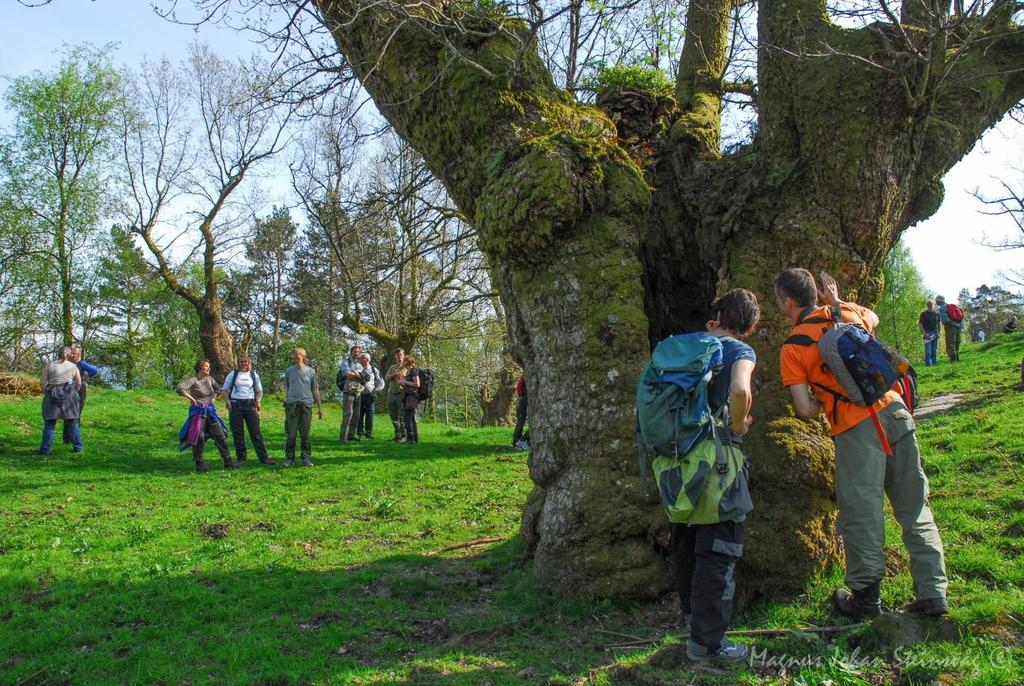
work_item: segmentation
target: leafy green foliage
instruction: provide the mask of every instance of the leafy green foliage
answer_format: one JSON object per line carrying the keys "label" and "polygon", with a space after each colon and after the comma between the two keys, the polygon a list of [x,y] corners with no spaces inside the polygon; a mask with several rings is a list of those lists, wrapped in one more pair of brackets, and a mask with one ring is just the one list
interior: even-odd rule
{"label": "leafy green foliage", "polygon": [[72,302],[77,274],[75,256],[95,230],[110,189],[109,169],[104,164],[112,148],[121,98],[120,76],[110,63],[110,50],[80,46],[68,50],[56,71],[15,78],[6,94],[6,104],[14,116],[13,130],[4,142],[0,163],[0,195],[30,233],[38,256],[47,267],[53,300],[52,312],[59,313],[57,327],[66,345],[72,342]]}
{"label": "leafy green foliage", "polygon": [[965,292],[960,299],[960,304],[964,309],[972,339],[977,340],[977,332],[984,331],[987,337],[1000,332],[1012,316],[1024,317],[1024,294],[1016,293],[998,286],[983,285],[977,288],[973,297]]}
{"label": "leafy green foliage", "polygon": [[590,88],[597,91],[624,90],[633,90],[660,95],[672,95],[673,85],[666,75],[661,70],[641,64],[625,65],[620,64],[612,67],[601,69],[591,83]]}
{"label": "leafy green foliage", "polygon": [[907,247],[900,240],[887,257],[883,268],[884,288],[876,307],[880,322],[877,332],[882,340],[916,363],[923,362],[923,344],[918,322],[919,314],[926,309],[925,302],[929,297],[926,291],[920,274]]}

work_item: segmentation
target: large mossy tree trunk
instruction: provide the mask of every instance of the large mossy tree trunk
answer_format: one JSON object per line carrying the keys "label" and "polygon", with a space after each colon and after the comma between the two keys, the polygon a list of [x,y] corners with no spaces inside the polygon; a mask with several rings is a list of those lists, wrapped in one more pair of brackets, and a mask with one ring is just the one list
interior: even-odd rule
{"label": "large mossy tree trunk", "polygon": [[[951,54],[917,29],[872,26],[855,32],[829,24],[823,3],[806,0],[761,0],[759,10],[758,135],[752,144],[724,158],[719,152],[720,112],[731,2],[693,0],[674,93],[629,93],[630,107],[616,106],[623,93],[601,93],[600,108],[573,102],[554,85],[522,23],[463,5],[444,6],[457,20],[425,7],[318,0],[318,5],[340,48],[388,121],[419,151],[475,225],[504,305],[515,355],[525,366],[531,405],[530,474],[535,483],[521,525],[541,581],[560,590],[620,596],[650,596],[670,585],[658,542],[665,520],[654,494],[642,496],[635,449],[634,383],[654,341],[670,333],[702,329],[711,299],[731,287],[750,287],[762,300],[764,320],[751,341],[759,356],[752,434],[747,442],[755,503],[740,581],[747,594],[798,592],[811,574],[837,559],[831,480],[833,450],[823,421],[795,420],[778,379],[778,349],[790,326],[775,311],[772,278],[790,265],[832,270],[849,288],[847,295],[869,303],[879,291],[882,260],[903,229],[934,212],[941,199],[941,177],[1024,93],[1024,39],[1008,17],[980,29],[987,38]],[[890,54],[903,35],[935,63],[928,69]]]}
{"label": "large mossy tree trunk", "polygon": [[221,299],[215,295],[206,295],[200,299],[196,307],[200,319],[199,336],[204,355],[210,362],[212,376],[222,383],[227,374],[235,368],[236,362],[232,338],[223,321]]}

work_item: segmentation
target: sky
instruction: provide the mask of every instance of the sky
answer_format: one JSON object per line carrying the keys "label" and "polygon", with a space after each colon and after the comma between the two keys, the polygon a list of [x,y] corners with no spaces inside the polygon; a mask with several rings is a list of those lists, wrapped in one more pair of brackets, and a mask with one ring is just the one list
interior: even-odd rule
{"label": "sky", "polygon": [[[0,76],[17,76],[36,70],[49,70],[59,62],[62,46],[88,42],[96,46],[118,43],[114,62],[135,66],[145,57],[184,57],[188,44],[198,37],[224,56],[243,56],[260,49],[245,36],[213,25],[195,29],[165,21],[156,15],[147,0],[56,0],[43,7],[28,8],[13,0],[0,0]],[[1024,170],[1024,126],[1005,121],[988,132],[971,153],[947,174],[945,200],[936,215],[910,229],[903,235],[928,289],[952,301],[963,287],[973,292],[979,285],[1001,283],[998,274],[1012,269],[1024,269],[1024,250],[998,252],[981,244],[1022,235],[1010,216],[990,217],[979,213],[983,206],[970,192],[980,187],[995,192],[994,178],[1017,179],[1024,188],[1024,171],[1013,170],[1012,165]],[[0,113],[0,126],[7,118]],[[170,3],[157,0],[163,7]],[[179,0],[184,7],[189,0]]]}

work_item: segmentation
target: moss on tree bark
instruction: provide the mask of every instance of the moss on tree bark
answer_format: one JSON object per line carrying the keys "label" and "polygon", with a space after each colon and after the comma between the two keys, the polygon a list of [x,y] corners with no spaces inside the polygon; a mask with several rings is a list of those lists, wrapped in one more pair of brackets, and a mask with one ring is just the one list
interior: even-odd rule
{"label": "moss on tree bark", "polygon": [[744,595],[797,593],[811,574],[838,559],[832,496],[832,445],[823,422],[794,419],[778,376],[778,348],[790,327],[775,311],[771,282],[777,271],[792,266],[831,270],[865,303],[879,293],[882,260],[903,229],[937,209],[942,174],[966,153],[978,136],[1024,95],[1024,76],[1009,65],[1023,63],[1021,30],[1001,23],[979,47],[965,46],[947,71],[960,77],[917,89],[916,73],[885,68],[890,29],[873,26],[855,32],[830,25],[822,3],[814,0],[762,0],[759,15],[759,133],[751,145],[723,158],[717,147],[728,3],[703,0],[688,36],[676,85],[677,109],[666,113],[663,94],[649,95],[659,113],[640,123],[627,121],[609,98],[599,100],[611,114],[573,102],[553,85],[524,26],[494,13],[464,5],[445,6],[459,21],[423,5],[392,6],[321,0],[317,3],[338,44],[388,120],[418,150],[474,223],[504,304],[514,351],[526,368],[531,404],[530,474],[536,485],[524,512],[522,530],[541,581],[557,589],[611,596],[651,596],[670,586],[657,541],[666,525],[655,495],[641,495],[635,453],[633,384],[653,342],[670,333],[702,329],[711,299],[730,287],[748,287],[760,296],[765,318],[751,341],[759,358],[752,434],[744,446],[751,459],[754,510],[740,584]]}

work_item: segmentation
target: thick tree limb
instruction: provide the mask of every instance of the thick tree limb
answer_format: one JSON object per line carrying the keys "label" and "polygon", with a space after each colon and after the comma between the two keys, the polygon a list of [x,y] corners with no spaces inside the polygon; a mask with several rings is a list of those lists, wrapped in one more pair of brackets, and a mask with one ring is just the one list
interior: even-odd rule
{"label": "thick tree limb", "polygon": [[729,52],[729,25],[733,7],[732,0],[690,0],[687,17],[687,34],[676,81],[675,92],[681,115],[672,128],[671,135],[675,141],[689,140],[693,142],[701,156],[718,157],[721,133],[722,85]]}

